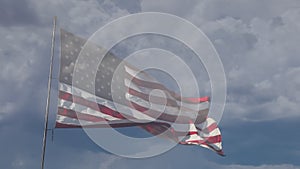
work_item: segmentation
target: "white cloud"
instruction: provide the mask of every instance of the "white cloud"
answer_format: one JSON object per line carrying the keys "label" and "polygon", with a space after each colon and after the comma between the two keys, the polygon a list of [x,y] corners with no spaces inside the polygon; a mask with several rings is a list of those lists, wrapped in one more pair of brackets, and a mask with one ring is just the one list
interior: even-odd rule
{"label": "white cloud", "polygon": [[12,102],[2,102],[4,103],[0,103],[1,110],[0,111],[0,122],[2,118],[6,115],[14,112],[16,107],[18,106],[16,105]]}
{"label": "white cloud", "polygon": [[94,0],[87,0],[83,1],[79,0],[72,0],[62,1],[60,0],[46,1],[31,0],[32,4],[35,8],[37,12],[42,23],[46,24],[50,22],[53,16],[58,16],[58,23],[59,27],[66,29],[74,33],[81,35],[89,35],[89,36],[105,24],[119,17],[129,14],[128,10],[121,9],[117,6],[112,1],[106,0],[102,1]]}
{"label": "white cloud", "polygon": [[[256,121],[272,120],[282,118],[299,117],[298,111],[300,107],[297,103],[299,100],[296,96],[299,94],[298,77],[295,72],[298,72],[300,61],[298,54],[300,50],[297,46],[300,41],[300,36],[294,36],[300,33],[300,27],[297,21],[300,17],[300,10],[290,6],[293,4],[296,6],[300,4],[292,0],[290,4],[283,4],[278,1],[272,1],[272,5],[267,8],[269,10],[260,10],[261,3],[271,3],[267,1],[263,1],[259,3],[253,1],[245,3],[233,1],[228,2],[222,1],[206,1],[203,3],[199,3],[191,14],[188,19],[193,21],[204,30],[217,48],[224,65],[228,80],[228,101],[225,115],[234,118]],[[196,11],[200,8],[212,15],[211,17],[200,15],[201,11]],[[255,13],[245,12],[245,7],[256,8]],[[230,9],[235,6],[240,6],[232,10],[225,10]],[[210,11],[208,7],[215,9]]]}
{"label": "white cloud", "polygon": [[272,120],[282,118],[298,117],[300,108],[298,104],[299,100],[297,96],[299,95],[298,78],[297,73],[291,72],[298,72],[300,61],[299,57],[300,49],[298,45],[300,42],[300,25],[298,21],[300,17],[300,3],[296,0],[289,0],[283,4],[280,0],[271,1],[267,0],[242,1],[236,0],[231,1],[219,0],[206,0],[188,3],[176,1],[166,1],[158,3],[145,0],[142,3],[142,10],[147,11],[152,11],[169,12],[173,14],[177,14],[191,21],[199,27],[206,33],[217,49],[223,62],[227,76],[228,88],[228,101],[225,115],[231,118],[235,118],[254,121]]}
{"label": "white cloud", "polygon": [[191,9],[195,6],[195,4],[199,3],[199,1],[195,0],[184,1],[176,0],[178,1],[170,0],[158,1],[146,0],[142,0],[141,3],[141,10],[144,12],[153,12],[153,11],[157,12],[161,12],[168,13],[176,15],[183,17],[189,13]]}
{"label": "white cloud", "polygon": [[[204,0],[196,4],[194,0],[191,4],[179,1],[150,2],[142,1],[142,9],[148,11],[163,11],[184,16],[203,29],[209,36],[217,48],[224,62],[229,84],[229,90],[228,103],[225,116],[235,117],[241,119],[256,121],[293,117],[298,117],[299,105],[300,68],[299,53],[300,31],[299,20],[300,16],[299,1],[295,0],[289,0],[284,2],[280,0],[266,1],[226,1]],[[13,25],[8,27],[0,26],[0,34],[2,38],[0,42],[0,63],[1,95],[0,100],[1,104],[0,119],[6,117],[2,115],[14,113],[23,114],[20,118],[27,116],[22,113],[26,111],[39,112],[44,102],[49,60],[50,33],[52,16],[58,15],[59,27],[66,28],[75,33],[89,35],[109,21],[129,13],[115,6],[109,1],[105,1],[100,5],[95,1],[45,1],[31,0],[32,9],[36,10],[39,21],[34,25]],[[186,166],[185,162],[195,166],[199,165],[214,168],[267,169],[271,168],[280,169],[297,169],[300,167],[286,164],[278,165],[262,165],[258,166],[244,165],[222,165],[211,162],[197,152],[188,150],[188,155],[180,150],[169,157],[164,156],[157,158],[140,160],[129,160],[106,154],[88,151],[84,152],[71,149],[49,156],[54,162],[50,166],[55,164],[56,160],[70,168],[119,168],[137,168],[143,166],[143,168],[181,168]],[[9,157],[4,156],[5,162],[9,161],[12,168],[24,168],[28,166],[36,166],[36,159],[31,157],[30,152],[35,152],[34,157],[38,157],[39,148],[35,149],[35,145],[24,148],[24,154],[8,153]],[[24,134],[16,139],[5,138],[6,142],[12,141],[12,143],[3,145],[13,148],[15,143],[17,147],[25,147],[24,143],[16,142],[25,138],[26,144],[32,143],[31,136],[17,128],[10,134],[14,135]],[[66,163],[63,155],[70,155],[69,159],[72,163]],[[58,143],[55,150],[65,147]],[[40,139],[40,134],[35,134],[36,140]],[[11,136],[4,131],[3,137]],[[26,123],[32,125],[31,120]],[[12,126],[4,126],[9,129]]]}
{"label": "white cloud", "polygon": [[[34,100],[27,99],[39,98],[37,105],[43,105],[46,92],[42,94],[40,92],[46,90],[46,84],[48,75],[50,59],[50,47],[52,23],[52,16],[58,15],[58,28],[64,28],[79,34],[88,36],[108,22],[120,16],[128,14],[126,10],[119,9],[115,4],[106,0],[100,3],[96,0],[80,1],[62,1],[58,0],[50,1],[44,1],[30,0],[25,3],[31,7],[32,13],[38,13],[39,15],[35,17],[36,21],[31,24],[18,24],[19,20],[9,22],[9,25],[0,26],[0,35],[2,38],[0,42],[0,65],[1,69],[0,76],[1,82],[0,86],[1,90],[1,94],[0,99],[2,106],[0,118],[3,118],[2,114],[13,114],[20,110],[28,108],[28,104],[33,104]],[[56,45],[54,77],[56,77],[59,49],[59,38],[57,38]],[[14,109],[13,107],[8,105],[14,105]],[[57,35],[60,33],[57,30]],[[17,11],[12,11],[16,13]]]}
{"label": "white cloud", "polygon": [[300,61],[298,55],[300,51],[297,45],[300,43],[300,36],[295,36],[300,33],[299,18],[300,18],[299,1],[293,0],[283,3],[279,0],[272,1],[268,0],[241,1],[237,0],[230,1],[220,0],[206,0],[188,3],[176,1],[155,2],[144,0],[142,3],[142,10],[147,11],[154,11],[167,12],[181,16],[191,21],[199,27],[205,32],[216,47],[219,53],[224,65],[228,80],[228,102],[225,115],[246,120],[260,121],[299,116],[297,102],[300,100],[296,97],[299,90],[297,86],[298,82],[294,79],[299,79],[297,75],[289,73],[291,70],[296,71],[299,67]]}

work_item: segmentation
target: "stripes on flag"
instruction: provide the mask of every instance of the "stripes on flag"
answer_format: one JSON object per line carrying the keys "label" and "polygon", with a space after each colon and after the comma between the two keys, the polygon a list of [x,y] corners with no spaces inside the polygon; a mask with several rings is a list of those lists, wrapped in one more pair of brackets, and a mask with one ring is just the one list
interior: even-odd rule
{"label": "stripes on flag", "polygon": [[[198,145],[216,151],[218,154],[223,155],[221,134],[216,123],[213,119],[207,117],[210,105],[210,101],[209,97],[193,98],[186,98],[170,90],[147,73],[140,71],[122,60],[110,54],[100,65],[101,69],[96,73],[95,94],[91,93],[89,81],[82,77],[82,82],[86,83],[85,87],[76,86],[73,82],[74,63],[77,61],[81,46],[87,41],[61,29],[61,62],[59,83],[58,110],[56,122],[56,128],[77,128],[86,127],[88,128],[99,127],[103,128],[108,127],[125,127],[138,126],[142,128],[153,135],[171,139],[181,144]],[[122,74],[117,76],[118,91],[110,91],[110,87],[114,71],[119,65],[123,69]],[[160,90],[167,97],[165,98],[152,92],[155,89]],[[119,100],[113,100],[111,96],[117,94]],[[90,56],[93,52],[84,55]],[[97,48],[95,51],[101,50],[101,48]],[[87,59],[92,61],[94,59]]]}
{"label": "stripes on flag", "polygon": [[184,139],[179,143],[183,144],[194,145],[199,145],[201,146],[212,150],[223,156],[224,154],[222,150],[222,140],[220,131],[215,121],[211,118],[207,118],[207,120],[196,127],[194,123],[191,122],[190,125],[189,132]]}

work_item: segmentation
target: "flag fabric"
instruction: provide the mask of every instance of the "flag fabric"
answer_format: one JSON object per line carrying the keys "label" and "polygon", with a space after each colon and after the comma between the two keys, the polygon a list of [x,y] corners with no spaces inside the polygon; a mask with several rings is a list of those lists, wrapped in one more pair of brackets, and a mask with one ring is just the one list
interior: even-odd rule
{"label": "flag fabric", "polygon": [[[211,149],[221,155],[223,155],[220,130],[218,128],[216,122],[212,119],[207,117],[209,108],[209,97],[193,98],[185,98],[170,90],[151,76],[110,53],[107,53],[99,65],[97,70],[89,70],[90,65],[97,64],[99,53],[104,50],[95,45],[87,52],[81,53],[85,60],[84,65],[79,61],[79,55],[86,40],[64,30],[61,30],[61,52],[59,84],[58,111],[56,121],[56,128],[106,127],[124,127],[137,126],[154,135],[164,137],[186,145],[199,145],[203,147]],[[153,89],[157,89],[163,92],[166,97],[164,98],[159,95],[153,95]],[[79,68],[75,70],[75,63]],[[118,69],[118,73],[114,73]],[[73,75],[76,74],[76,79]]]}

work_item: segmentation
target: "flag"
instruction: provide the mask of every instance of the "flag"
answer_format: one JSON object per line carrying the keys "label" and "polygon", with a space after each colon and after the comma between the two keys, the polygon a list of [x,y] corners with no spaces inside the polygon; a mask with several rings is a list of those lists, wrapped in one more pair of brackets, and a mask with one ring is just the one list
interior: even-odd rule
{"label": "flag", "polygon": [[[199,145],[213,150],[222,156],[221,134],[214,120],[207,117],[209,108],[209,97],[193,98],[185,98],[170,90],[150,75],[146,73],[108,52],[100,63],[97,56],[104,50],[100,47],[93,44],[90,50],[81,50],[86,40],[66,31],[61,29],[61,50],[58,103],[58,110],[55,128],[107,127],[124,127],[137,126],[156,136],[157,135],[188,145]],[[165,97],[151,94],[152,89],[157,89],[164,93]],[[96,70],[88,69],[99,63]],[[79,53],[83,56],[84,62],[80,62]],[[77,63],[77,69],[74,68]],[[163,105],[164,109],[160,109]]]}

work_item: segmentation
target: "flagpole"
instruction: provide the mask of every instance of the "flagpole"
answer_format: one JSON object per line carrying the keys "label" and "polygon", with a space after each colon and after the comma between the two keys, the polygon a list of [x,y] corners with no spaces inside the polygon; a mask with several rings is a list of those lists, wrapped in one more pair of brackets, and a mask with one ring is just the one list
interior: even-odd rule
{"label": "flagpole", "polygon": [[43,141],[42,150],[41,165],[41,169],[44,169],[45,154],[46,148],[47,139],[48,121],[49,111],[50,97],[51,83],[52,75],[53,63],[54,51],[55,37],[56,25],[56,21],[57,17],[55,16],[54,15],[53,22],[52,38],[51,45],[51,55],[50,66],[50,70],[48,80],[48,91],[47,95],[46,108],[44,120],[44,126]]}

